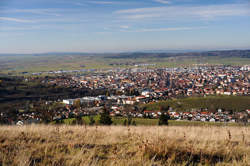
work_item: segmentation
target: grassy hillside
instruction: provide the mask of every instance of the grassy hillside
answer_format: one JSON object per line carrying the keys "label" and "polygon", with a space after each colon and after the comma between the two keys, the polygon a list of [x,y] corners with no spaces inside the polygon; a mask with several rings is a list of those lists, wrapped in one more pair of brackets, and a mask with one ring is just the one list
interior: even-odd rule
{"label": "grassy hillside", "polygon": [[129,127],[105,127],[63,126],[25,126],[21,127],[11,126],[0,126],[0,165],[6,166],[17,165],[21,166],[34,165],[38,166],[41,165],[51,166],[68,165],[106,165],[110,166],[145,165],[196,165],[200,164],[213,165],[250,165],[250,128],[244,127]]}

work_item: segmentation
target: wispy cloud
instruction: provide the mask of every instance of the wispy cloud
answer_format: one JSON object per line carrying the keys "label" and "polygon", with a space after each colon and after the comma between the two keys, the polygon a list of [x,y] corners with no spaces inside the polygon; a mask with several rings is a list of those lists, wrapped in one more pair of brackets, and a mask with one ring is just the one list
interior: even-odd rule
{"label": "wispy cloud", "polygon": [[15,22],[22,23],[30,23],[34,21],[28,20],[15,18],[9,17],[0,17],[0,20],[7,21]]}
{"label": "wispy cloud", "polygon": [[26,34],[24,33],[15,33],[17,32],[13,33],[9,33],[3,32],[4,33],[0,32],[0,37],[6,37],[7,38],[12,37],[23,36]]}
{"label": "wispy cloud", "polygon": [[167,0],[153,0],[156,2],[164,4],[170,4],[171,2]]}
{"label": "wispy cloud", "polygon": [[160,28],[148,28],[133,30],[129,31],[131,30],[125,30],[123,29],[120,31],[125,32],[157,32],[172,31],[183,31],[192,30],[205,29],[209,27],[204,26],[200,26],[198,27],[176,27]]}
{"label": "wispy cloud", "polygon": [[42,29],[42,26],[33,26],[27,25],[29,26],[25,26],[13,27],[0,27],[0,32],[4,32],[11,31],[13,32],[24,31],[39,30]]}
{"label": "wispy cloud", "polygon": [[72,4],[75,4],[73,5],[82,6],[86,6],[86,4],[78,2]]}
{"label": "wispy cloud", "polygon": [[43,9],[11,9],[5,10],[5,12],[12,13],[26,13],[40,15],[56,16],[61,16],[58,12],[57,14],[58,10],[58,9],[47,8],[47,9],[45,8]]}
{"label": "wispy cloud", "polygon": [[117,2],[111,1],[89,1],[89,3],[97,4],[104,5],[117,4]]}
{"label": "wispy cloud", "polygon": [[123,2],[108,1],[96,1],[98,0],[94,1],[96,0],[90,0],[92,1],[77,2],[70,3],[75,5],[78,6],[88,6],[88,4],[103,5],[110,5],[119,4],[123,4]]}
{"label": "wispy cloud", "polygon": [[127,25],[121,25],[120,28],[124,29],[128,29],[131,28]]}
{"label": "wispy cloud", "polygon": [[176,6],[162,7],[140,8],[131,9],[123,10],[119,10],[114,13],[119,14],[120,18],[132,19],[143,19],[152,18],[173,19],[180,19],[193,18],[210,19],[219,17],[232,16],[243,16],[250,15],[250,11],[247,5],[230,4],[228,5],[221,5],[199,6]]}

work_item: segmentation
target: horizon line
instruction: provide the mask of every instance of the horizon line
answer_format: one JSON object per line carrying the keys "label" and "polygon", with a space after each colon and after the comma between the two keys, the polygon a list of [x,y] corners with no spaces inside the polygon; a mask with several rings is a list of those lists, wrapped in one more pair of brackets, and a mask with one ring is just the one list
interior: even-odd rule
{"label": "horizon line", "polygon": [[5,55],[3,54],[10,55],[26,55],[43,54],[114,54],[131,53],[172,53],[178,53],[180,51],[179,53],[191,52],[201,52],[206,51],[204,52],[213,51],[237,51],[235,50],[243,51],[250,50],[250,48],[223,48],[219,49],[165,49],[158,49],[154,50],[154,49],[147,50],[143,50],[119,51],[107,51],[99,52],[85,51],[87,52],[81,51],[72,51],[74,52],[68,51],[53,51],[43,52],[25,53],[0,53],[0,55]]}

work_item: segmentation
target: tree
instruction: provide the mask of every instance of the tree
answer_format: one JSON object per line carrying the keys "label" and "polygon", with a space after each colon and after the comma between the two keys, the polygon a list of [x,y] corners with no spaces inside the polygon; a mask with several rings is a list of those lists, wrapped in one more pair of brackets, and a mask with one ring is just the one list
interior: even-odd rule
{"label": "tree", "polygon": [[5,124],[5,122],[4,118],[0,115],[0,124]]}
{"label": "tree", "polygon": [[72,119],[71,125],[76,125],[77,123],[75,119],[73,121]]}
{"label": "tree", "polygon": [[161,108],[161,114],[159,118],[159,123],[157,124],[162,125],[168,125],[168,121],[170,118],[169,113],[168,115],[168,111],[169,107],[166,109],[162,107]]}
{"label": "tree", "polygon": [[123,122],[123,125],[126,126],[127,124],[127,120],[126,118]]}
{"label": "tree", "polygon": [[105,106],[102,113],[99,115],[101,115],[100,118],[99,123],[105,125],[111,125],[113,123],[111,117],[110,117],[108,109],[105,107],[107,106]]}
{"label": "tree", "polygon": [[54,113],[53,111],[49,109],[47,105],[44,105],[40,104],[42,105],[35,110],[40,114],[40,117],[43,123],[48,123],[52,121],[53,121]]}
{"label": "tree", "polygon": [[55,124],[63,124],[63,121],[60,119],[56,119],[55,122]]}
{"label": "tree", "polygon": [[95,120],[94,120],[93,116],[90,116],[89,118],[90,122],[89,125],[94,125],[95,124]]}
{"label": "tree", "polygon": [[84,122],[81,115],[77,115],[79,116],[76,116],[76,124],[79,125],[83,125],[84,123]]}
{"label": "tree", "polygon": [[244,114],[243,118],[242,119],[243,124],[246,126],[248,122],[248,117],[249,119],[248,115]]}
{"label": "tree", "polygon": [[128,121],[128,126],[132,124],[132,119],[131,115],[128,115],[128,119],[127,117]]}

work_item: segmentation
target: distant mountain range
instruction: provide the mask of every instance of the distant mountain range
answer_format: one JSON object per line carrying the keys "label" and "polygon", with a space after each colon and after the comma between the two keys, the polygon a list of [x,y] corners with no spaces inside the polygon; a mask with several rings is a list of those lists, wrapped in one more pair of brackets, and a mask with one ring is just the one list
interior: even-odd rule
{"label": "distant mountain range", "polygon": [[146,51],[134,52],[112,53],[99,53],[69,52],[54,52],[44,53],[24,54],[0,54],[0,56],[25,56],[29,55],[34,56],[69,56],[67,55],[76,56],[102,56],[106,58],[147,58],[163,58],[167,57],[188,56],[210,56],[229,57],[233,57],[250,58],[250,50],[226,50],[210,51],[190,50],[150,50]]}
{"label": "distant mountain range", "polygon": [[163,53],[155,52],[150,53],[148,52],[140,52],[126,53],[122,53],[114,55],[106,56],[105,58],[144,58],[162,58],[171,57],[175,57],[182,56],[180,57],[193,56],[210,56],[229,57],[235,57],[246,58],[250,58],[250,50],[224,50],[222,51],[214,51],[196,52],[182,52],[176,53],[172,52],[166,53],[168,52]]}
{"label": "distant mountain range", "polygon": [[0,54],[0,56],[28,56],[26,55],[31,56],[60,56],[75,55],[83,56],[98,55],[103,55],[105,54],[91,53],[75,52],[50,52],[46,53],[40,53],[24,54],[7,54],[9,53],[3,54],[5,53]]}

